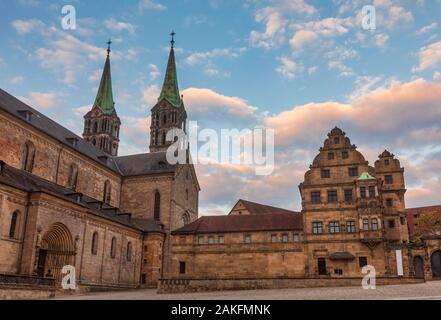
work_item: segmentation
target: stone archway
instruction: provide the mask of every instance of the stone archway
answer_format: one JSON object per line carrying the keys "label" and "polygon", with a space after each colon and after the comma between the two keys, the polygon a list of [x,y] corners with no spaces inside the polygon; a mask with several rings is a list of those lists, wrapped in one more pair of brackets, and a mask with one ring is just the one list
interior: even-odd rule
{"label": "stone archway", "polygon": [[441,250],[439,250],[432,253],[431,260],[432,276],[435,278],[440,278],[441,276]]}
{"label": "stone archway", "polygon": [[49,229],[42,238],[41,245],[39,250],[37,272],[38,276],[43,277],[53,277],[58,280],[57,282],[61,284],[62,274],[62,268],[67,265],[74,265],[76,252],[75,251],[75,244],[68,228],[63,223],[54,223]]}
{"label": "stone archway", "polygon": [[413,260],[413,265],[416,279],[417,278],[424,278],[424,262],[423,258],[419,256],[415,256]]}

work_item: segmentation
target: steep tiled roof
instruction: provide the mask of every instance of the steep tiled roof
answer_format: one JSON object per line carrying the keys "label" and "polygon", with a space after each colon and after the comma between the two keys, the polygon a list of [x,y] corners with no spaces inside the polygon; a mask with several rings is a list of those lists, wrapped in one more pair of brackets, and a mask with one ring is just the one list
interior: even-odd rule
{"label": "steep tiled roof", "polygon": [[297,213],[297,212],[292,211],[284,209],[266,205],[253,202],[240,199],[238,203],[241,202],[250,213],[255,215],[264,214],[286,213],[290,214]]}
{"label": "steep tiled roof", "polygon": [[124,176],[134,176],[146,174],[159,173],[174,172],[176,166],[170,165],[166,158],[166,152],[157,152],[153,153],[150,153],[126,156],[114,158],[117,164],[119,169]]}
{"label": "steep tiled roof", "polygon": [[90,197],[74,193],[69,189],[44,179],[22,170],[17,169],[5,164],[0,172],[0,183],[5,184],[26,192],[42,192],[70,202],[78,205],[87,208],[89,213],[118,223],[142,231],[162,231],[162,226],[152,219],[140,219],[130,218],[128,214],[120,212],[118,209],[103,204],[99,209],[96,204],[100,202]]}
{"label": "steep tiled roof", "polygon": [[299,213],[275,213],[271,214],[249,215],[210,216],[202,217],[194,222],[174,231],[173,234],[194,234],[217,233],[249,232],[268,231],[301,230],[303,229],[303,224],[302,215]]}

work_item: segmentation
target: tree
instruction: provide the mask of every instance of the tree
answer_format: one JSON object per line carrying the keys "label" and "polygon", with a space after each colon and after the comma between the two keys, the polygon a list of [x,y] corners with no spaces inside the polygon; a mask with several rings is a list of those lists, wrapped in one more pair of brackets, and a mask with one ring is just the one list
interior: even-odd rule
{"label": "tree", "polygon": [[433,211],[424,212],[419,215],[416,222],[414,233],[414,240],[420,241],[423,236],[428,236],[441,235],[441,212]]}

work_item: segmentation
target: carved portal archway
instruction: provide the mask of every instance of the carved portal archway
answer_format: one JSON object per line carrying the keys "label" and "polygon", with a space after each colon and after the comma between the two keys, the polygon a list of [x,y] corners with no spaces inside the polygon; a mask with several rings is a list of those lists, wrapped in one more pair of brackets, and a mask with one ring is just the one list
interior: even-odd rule
{"label": "carved portal archway", "polygon": [[57,283],[61,285],[62,273],[62,268],[67,265],[74,265],[76,252],[75,247],[75,243],[69,230],[63,223],[54,223],[43,236],[39,250],[38,258],[37,273],[39,277],[53,277],[57,279]]}

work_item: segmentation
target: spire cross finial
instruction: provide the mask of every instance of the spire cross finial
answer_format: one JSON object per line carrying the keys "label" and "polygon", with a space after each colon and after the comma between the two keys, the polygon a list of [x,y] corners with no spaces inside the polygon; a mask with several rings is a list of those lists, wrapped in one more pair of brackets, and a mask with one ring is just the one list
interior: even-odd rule
{"label": "spire cross finial", "polygon": [[173,30],[172,33],[169,35],[172,37],[171,42],[171,47],[173,50],[175,42],[174,38],[176,34]]}
{"label": "spire cross finial", "polygon": [[112,42],[110,39],[107,43],[108,47],[107,52],[109,56],[111,51],[110,47],[112,43]]}

